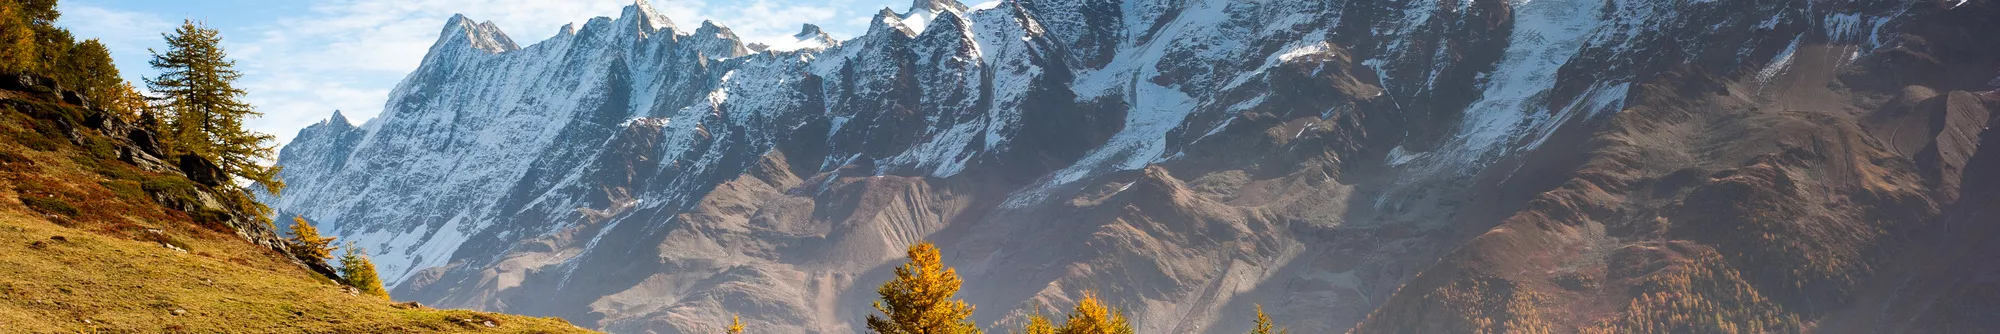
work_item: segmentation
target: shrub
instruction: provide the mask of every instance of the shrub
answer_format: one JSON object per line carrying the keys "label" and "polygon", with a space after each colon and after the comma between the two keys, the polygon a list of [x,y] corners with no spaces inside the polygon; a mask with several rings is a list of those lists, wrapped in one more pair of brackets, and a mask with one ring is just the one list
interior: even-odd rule
{"label": "shrub", "polygon": [[48,152],[57,150],[63,143],[42,132],[47,131],[54,131],[45,121],[30,121],[31,130],[14,132],[11,136],[23,146],[36,151]]}
{"label": "shrub", "polygon": [[85,140],[87,147],[91,156],[99,159],[110,160],[114,160],[118,158],[118,152],[116,146],[108,140],[102,138],[92,137]]}
{"label": "shrub", "polygon": [[175,176],[163,176],[146,179],[142,184],[142,189],[148,193],[166,196],[173,199],[188,202],[194,202],[198,187],[187,179]]}
{"label": "shrub", "polygon": [[0,164],[12,165],[15,164],[32,164],[32,160],[11,152],[0,152]]}
{"label": "shrub", "polygon": [[40,170],[32,160],[17,154],[10,152],[0,151],[0,170],[24,173],[33,173]]}
{"label": "shrub", "polygon": [[130,180],[107,180],[100,183],[109,190],[120,198],[127,201],[142,202],[148,202],[151,200],[146,194],[139,182]]}
{"label": "shrub", "polygon": [[34,210],[48,214],[57,214],[69,217],[74,217],[79,214],[79,210],[67,202],[57,198],[51,197],[23,196],[21,199],[23,204]]}

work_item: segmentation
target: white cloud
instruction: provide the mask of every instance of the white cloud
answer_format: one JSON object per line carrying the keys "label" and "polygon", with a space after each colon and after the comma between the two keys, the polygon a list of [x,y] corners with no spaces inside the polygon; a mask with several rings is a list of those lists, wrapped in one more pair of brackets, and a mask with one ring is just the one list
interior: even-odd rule
{"label": "white cloud", "polygon": [[[599,16],[617,16],[632,0],[318,0],[306,6],[306,12],[223,31],[226,48],[245,75],[238,87],[250,92],[246,99],[266,115],[247,124],[288,141],[300,129],[340,110],[358,122],[379,115],[392,88],[417,66],[449,16],[460,13],[476,20],[493,21],[518,43],[528,45],[555,35],[560,26]],[[651,5],[684,29],[694,29],[706,18],[728,27],[749,42],[789,41],[803,22],[819,23],[842,39],[866,29],[867,18],[885,5],[907,6],[907,0],[652,0]],[[99,36],[112,49],[127,77],[136,81],[145,72],[146,48],[160,46],[159,35],[180,23],[157,14],[80,5],[64,5],[64,24],[80,36]]]}

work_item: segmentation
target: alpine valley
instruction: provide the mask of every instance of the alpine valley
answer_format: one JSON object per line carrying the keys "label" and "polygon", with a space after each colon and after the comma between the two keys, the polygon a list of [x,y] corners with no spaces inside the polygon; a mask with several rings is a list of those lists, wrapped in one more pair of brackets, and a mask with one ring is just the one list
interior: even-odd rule
{"label": "alpine valley", "polygon": [[1090,291],[1128,312],[1139,333],[1239,333],[1251,329],[1253,304],[1299,333],[1644,332],[1975,333],[2000,323],[2000,130],[2000,0],[1004,0],[969,6],[952,0],[918,0],[906,9],[880,11],[862,36],[839,40],[808,24],[790,41],[749,44],[720,23],[671,22],[643,1],[523,47],[492,24],[452,16],[420,66],[394,89],[380,117],[357,124],[339,114],[300,131],[278,158],[288,190],[265,200],[283,217],[300,215],[370,252],[395,298],[439,306],[562,318],[580,326],[620,333],[710,333],[736,313],[758,333],[854,333],[907,246],[930,240],[965,280],[959,296],[978,307],[973,319],[1003,333],[1036,312],[1055,313]]}

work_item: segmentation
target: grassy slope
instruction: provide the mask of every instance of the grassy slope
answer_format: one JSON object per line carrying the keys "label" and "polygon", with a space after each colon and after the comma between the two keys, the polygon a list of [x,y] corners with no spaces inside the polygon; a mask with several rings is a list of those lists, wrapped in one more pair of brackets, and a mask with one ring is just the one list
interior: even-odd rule
{"label": "grassy slope", "polygon": [[0,333],[78,332],[209,333],[336,333],[481,332],[549,333],[586,332],[559,319],[526,317],[457,310],[407,309],[389,301],[349,293],[331,281],[290,263],[275,251],[248,243],[212,224],[200,224],[185,213],[163,208],[144,196],[141,184],[186,183],[182,177],[144,172],[103,153],[103,138],[84,128],[86,143],[78,146],[47,130],[47,117],[30,117],[30,113],[83,112],[68,106],[40,103],[0,108]]}

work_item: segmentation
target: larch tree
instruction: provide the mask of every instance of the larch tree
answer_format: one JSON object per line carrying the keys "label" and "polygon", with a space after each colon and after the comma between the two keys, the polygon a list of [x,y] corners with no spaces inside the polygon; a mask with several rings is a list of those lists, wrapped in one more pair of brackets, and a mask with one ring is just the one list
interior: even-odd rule
{"label": "larch tree", "polygon": [[731,325],[726,329],[726,334],[740,334],[744,333],[745,327],[744,323],[740,319],[740,315],[732,315]]}
{"label": "larch tree", "polygon": [[104,104],[105,108],[116,112],[118,116],[128,121],[139,121],[150,107],[147,104],[146,97],[128,82],[121,81],[118,87],[114,89],[109,98],[98,103]]}
{"label": "larch tree", "polygon": [[387,300],[389,296],[381,281],[371,260],[365,255],[365,251],[357,248],[350,242],[347,246],[345,252],[341,258],[341,264],[339,268],[339,273],[343,284],[356,288],[364,294],[377,296]]}
{"label": "larch tree", "polygon": [[1099,300],[1094,293],[1086,292],[1070,314],[1064,324],[1054,331],[1058,334],[1130,334],[1134,333],[1127,319],[1120,311],[1104,305]]}
{"label": "larch tree", "polygon": [[287,239],[287,246],[298,260],[314,263],[322,263],[331,258],[331,253],[335,247],[331,245],[335,237],[321,237],[316,228],[301,216],[294,216],[294,223],[291,227],[293,234],[292,238]]}
{"label": "larch tree", "polygon": [[0,72],[19,73],[28,72],[38,69],[39,57],[35,35],[27,9],[20,3],[13,1],[0,1]]}
{"label": "larch tree", "polygon": [[220,32],[189,20],[172,33],[164,34],[168,49],[163,53],[155,50],[150,65],[160,71],[159,76],[145,80],[155,95],[156,109],[165,115],[163,136],[171,139],[173,145],[170,149],[178,153],[196,155],[214,162],[226,176],[246,178],[275,196],[285,186],[278,178],[279,167],[261,164],[273,158],[275,137],[246,130],[243,125],[246,118],[262,115],[242,100],[246,92],[233,86],[242,75],[223,51]]}
{"label": "larch tree", "polygon": [[1057,334],[1057,329],[1049,319],[1038,313],[1030,316],[1028,325],[1019,333],[1024,334]]}
{"label": "larch tree", "polygon": [[1287,334],[1290,332],[1287,329],[1277,328],[1263,310],[1260,304],[1255,307],[1256,313],[1256,322],[1250,334]]}
{"label": "larch tree", "polygon": [[894,279],[882,285],[878,290],[881,299],[872,305],[882,314],[868,316],[866,320],[867,327],[875,333],[892,334],[976,334],[982,331],[969,319],[975,307],[963,301],[952,299],[963,283],[954,270],[943,265],[939,249],[933,244],[925,242],[910,247],[907,252],[910,262],[896,268]]}
{"label": "larch tree", "polygon": [[118,98],[125,81],[120,77],[120,73],[113,63],[112,57],[108,48],[95,38],[76,43],[68,49],[68,56],[63,59],[62,79],[81,93],[89,100],[101,104],[107,104]]}

